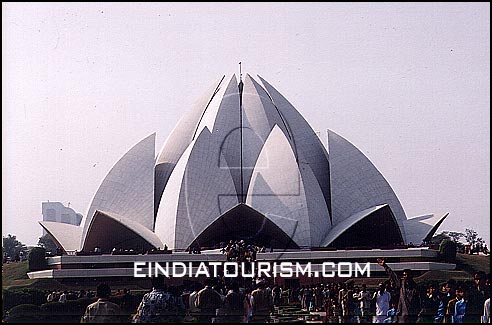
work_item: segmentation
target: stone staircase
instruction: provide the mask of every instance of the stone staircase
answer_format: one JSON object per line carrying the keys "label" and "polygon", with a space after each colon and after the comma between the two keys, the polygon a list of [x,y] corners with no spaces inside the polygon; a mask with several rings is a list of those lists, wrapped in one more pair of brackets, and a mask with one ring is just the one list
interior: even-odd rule
{"label": "stone staircase", "polygon": [[304,310],[302,310],[299,303],[294,304],[286,305],[281,305],[274,308],[274,312],[270,317],[269,322],[276,323],[322,323],[324,318],[325,314],[324,312],[311,312]]}

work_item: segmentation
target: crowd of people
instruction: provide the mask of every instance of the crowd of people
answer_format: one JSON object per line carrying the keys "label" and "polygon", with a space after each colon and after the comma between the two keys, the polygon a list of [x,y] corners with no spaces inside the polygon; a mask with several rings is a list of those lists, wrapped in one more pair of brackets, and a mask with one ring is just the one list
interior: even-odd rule
{"label": "crowd of people", "polygon": [[[128,289],[112,291],[107,284],[98,285],[96,293],[90,290],[70,291],[46,291],[46,302],[68,303],[67,301],[85,298],[98,299],[87,307],[80,322],[233,322],[264,322],[269,320],[275,306],[292,305],[299,305],[302,310],[325,312],[325,322],[356,322],[391,323],[395,322],[448,323],[490,323],[490,274],[481,271],[475,272],[473,281],[456,281],[452,279],[442,283],[429,282],[418,285],[413,279],[411,270],[404,270],[399,275],[391,269],[383,259],[378,259],[378,263],[387,273],[388,279],[379,283],[377,287],[369,290],[365,284],[357,285],[353,281],[343,282],[327,282],[314,285],[289,288],[276,285],[270,279],[254,279],[250,281],[220,277],[206,279],[204,285],[197,281],[178,286],[166,285],[166,277],[152,277],[152,291],[139,297],[132,294]],[[239,242],[231,242],[222,249],[228,258],[238,261],[250,259],[258,248]]]}
{"label": "crowd of people", "polygon": [[265,281],[258,280],[255,287],[240,288],[237,282],[231,282],[227,286],[222,278],[207,279],[204,285],[195,282],[190,291],[186,290],[180,295],[175,287],[167,287],[164,283],[164,277],[154,277],[153,282],[153,290],[144,296],[133,318],[133,322],[180,322],[184,321],[193,322],[204,322],[208,323],[215,322],[240,323],[245,322],[266,322],[273,311],[275,302],[280,304],[280,300],[275,300],[276,292],[280,293],[280,289],[276,290],[269,287]]}
{"label": "crowd of people", "polygon": [[27,259],[27,254],[23,251],[21,251],[17,253],[12,257],[10,256],[5,252],[3,254],[2,264],[6,264],[10,262],[21,262]]}
{"label": "crowd of people", "polygon": [[[87,307],[82,322],[184,322],[264,322],[269,321],[275,306],[290,305],[299,305],[304,311],[320,311],[326,313],[325,322],[362,322],[387,323],[400,322],[445,323],[490,322],[490,274],[479,272],[474,273],[474,281],[457,282],[452,279],[440,284],[430,282],[419,286],[414,282],[411,270],[404,270],[400,275],[394,271],[380,258],[377,263],[388,273],[388,279],[380,283],[375,290],[369,290],[363,282],[359,287],[352,282],[332,282],[294,288],[286,288],[272,283],[270,279],[255,279],[252,285],[240,287],[238,281],[219,277],[207,279],[204,284],[192,281],[185,286],[166,286],[166,278],[161,276],[152,278],[152,291],[145,294],[136,308],[128,311],[128,299],[120,299],[120,305],[111,302],[109,298],[111,289],[105,284],[99,286],[96,293],[97,301]],[[50,292],[46,300],[63,302],[75,298],[73,292]],[[93,292],[81,290],[76,297],[94,297]],[[118,290],[114,295],[132,296],[130,291],[126,289],[122,292]]]}
{"label": "crowd of people", "polygon": [[251,262],[256,260],[257,253],[262,253],[266,252],[266,248],[257,246],[252,244],[248,244],[243,240],[230,240],[228,244],[222,243],[221,246],[221,252],[227,256],[227,261],[244,262]]}
{"label": "crowd of people", "polygon": [[[478,323],[482,322],[486,323],[490,323],[490,274],[486,275],[482,270],[474,274],[474,282],[468,281],[458,283],[454,280],[450,280],[444,283],[439,286],[434,283],[429,283],[422,288],[418,286],[413,279],[411,270],[405,269],[400,277],[387,265],[383,259],[378,259],[378,264],[383,267],[389,276],[389,287],[390,301],[395,308],[398,322],[449,323]],[[379,302],[376,301],[377,309]],[[385,307],[389,306],[385,302]],[[384,297],[383,301],[387,301]]]}
{"label": "crowd of people", "polygon": [[76,291],[70,290],[66,290],[62,291],[59,290],[55,291],[49,291],[46,295],[46,301],[49,302],[59,302],[64,303],[68,300],[74,300],[82,298],[91,298],[95,297],[95,293],[90,290],[85,291],[85,290]]}
{"label": "crowd of people", "polygon": [[[128,302],[133,299],[123,299],[132,296],[130,291],[125,289],[122,294],[119,290],[111,296],[111,288],[106,284],[99,284],[96,293],[82,290],[78,292],[70,291],[48,293],[46,298],[48,302],[56,301],[61,303],[84,297],[98,299],[86,307],[85,312],[81,319],[82,323],[132,322],[137,323],[163,323],[186,322],[229,322],[236,323],[256,321],[265,322],[273,310],[274,303],[280,303],[272,292],[281,292],[270,289],[263,280],[258,282],[255,288],[240,288],[237,282],[231,282],[227,286],[222,278],[207,279],[204,285],[195,282],[187,286],[169,286],[165,284],[166,277],[161,276],[152,278],[152,291],[145,294],[135,310],[128,312]],[[119,295],[124,295],[117,305],[114,298]]]}
{"label": "crowd of people", "polygon": [[464,245],[464,251],[461,252],[461,253],[473,255],[471,254],[478,254],[482,253],[486,255],[487,255],[490,253],[486,244],[478,243],[473,245],[466,244],[468,245]]}

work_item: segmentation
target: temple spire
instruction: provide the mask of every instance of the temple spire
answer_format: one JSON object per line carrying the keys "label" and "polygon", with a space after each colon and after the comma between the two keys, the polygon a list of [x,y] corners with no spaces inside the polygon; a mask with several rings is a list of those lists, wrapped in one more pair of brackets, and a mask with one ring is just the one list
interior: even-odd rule
{"label": "temple spire", "polygon": [[242,81],[242,69],[241,62],[239,62],[239,73],[240,81],[238,85],[240,96],[241,99],[242,97],[243,87],[244,85]]}
{"label": "temple spire", "polygon": [[239,202],[241,203],[245,203],[244,183],[243,174],[243,129],[242,106],[242,99],[243,89],[244,85],[242,81],[242,77],[241,62],[239,62],[239,66],[240,72],[239,70],[240,81],[238,85],[239,91],[239,121],[240,129],[239,127],[240,133],[240,169],[241,189],[240,187],[241,192],[239,196]]}

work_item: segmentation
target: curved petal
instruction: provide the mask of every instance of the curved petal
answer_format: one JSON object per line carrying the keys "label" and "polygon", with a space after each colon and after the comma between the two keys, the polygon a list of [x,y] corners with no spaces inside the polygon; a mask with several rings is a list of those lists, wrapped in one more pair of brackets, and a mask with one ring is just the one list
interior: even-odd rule
{"label": "curved petal", "polygon": [[154,248],[163,248],[162,243],[155,233],[140,224],[130,219],[117,214],[97,210],[92,219],[82,249],[84,251],[93,251],[95,247],[99,247],[103,253],[109,253],[113,248],[130,249],[141,249],[144,251]]}
{"label": "curved petal", "polygon": [[328,160],[328,154],[325,148],[316,134],[309,124],[304,118],[286,98],[279,93],[275,88],[262,78],[258,76],[263,84],[273,103],[278,111],[284,125],[293,150],[300,163],[305,163],[313,172],[323,193],[330,217],[332,214],[330,182],[330,166]]}
{"label": "curved petal", "polygon": [[399,245],[403,243],[402,235],[394,216],[388,204],[375,206],[356,213],[342,221],[332,228],[323,242],[321,246],[327,246],[331,244],[338,248],[352,246],[365,246],[378,247],[388,245]]}
{"label": "curved petal", "polygon": [[[309,168],[299,167],[288,140],[280,128],[276,125],[270,134],[259,156],[252,178],[248,192],[246,203],[263,214],[268,218],[275,218],[280,228],[290,235],[299,246],[318,246],[329,228],[329,214],[325,204],[323,194],[314,176]],[[292,222],[298,222],[294,233],[289,233]]]}
{"label": "curved petal", "polygon": [[396,195],[389,184],[383,176],[364,154],[348,141],[331,130],[328,130],[329,159],[331,176],[333,220],[334,224],[342,222],[347,218],[360,211],[379,205],[388,204],[393,212],[399,226],[402,230],[405,243],[404,224],[406,217],[404,211]]}
{"label": "curved petal", "polygon": [[223,214],[208,226],[196,237],[191,246],[198,245],[201,247],[211,247],[220,242],[225,242],[231,240],[246,240],[246,242],[253,242],[257,245],[282,249],[293,248],[298,248],[291,236],[279,227],[281,223],[276,220],[271,221],[271,217],[267,217],[245,204],[241,203]]}
{"label": "curved petal", "polygon": [[220,158],[219,144],[206,126],[200,134],[191,144],[176,166],[162,197],[161,206],[157,215],[155,231],[170,248],[181,249],[187,248],[196,237],[208,226],[222,214],[238,203],[236,190],[229,169],[218,166]]}
{"label": "curved petal", "polygon": [[420,216],[416,217],[405,220],[405,229],[407,242],[417,245],[432,238],[432,237],[439,227],[449,214],[447,213],[443,215],[433,215],[435,214]]}
{"label": "curved petal", "polygon": [[82,233],[82,227],[64,223],[58,222],[43,221],[39,221],[40,225],[53,237],[56,242],[65,252],[74,251],[79,251]]}
{"label": "curved petal", "polygon": [[141,141],[128,151],[113,167],[102,182],[93,199],[83,226],[82,241],[85,238],[88,228],[92,221],[93,216],[96,210],[127,216],[127,218],[139,223],[149,229],[153,229],[154,213],[154,168],[155,146],[155,133]]}
{"label": "curved petal", "polygon": [[220,80],[216,81],[194,105],[191,111],[188,111],[180,120],[166,140],[156,160],[155,173],[155,210],[154,212],[156,216],[159,205],[164,189],[175,166],[179,159],[196,135],[198,135],[197,129],[210,103],[217,97],[216,94],[223,87],[223,83],[225,76]]}

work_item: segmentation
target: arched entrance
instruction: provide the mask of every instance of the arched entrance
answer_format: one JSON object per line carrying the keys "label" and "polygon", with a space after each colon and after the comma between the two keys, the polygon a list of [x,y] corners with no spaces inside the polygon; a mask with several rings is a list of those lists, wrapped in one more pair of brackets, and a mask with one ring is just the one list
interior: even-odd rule
{"label": "arched entrance", "polygon": [[259,246],[272,247],[278,249],[295,248],[299,248],[295,242],[281,229],[264,215],[249,206],[245,204],[239,204],[226,212],[203,231],[190,246],[194,248],[197,244],[202,247],[213,247],[222,242],[228,242],[231,240],[244,240],[245,242]]}

